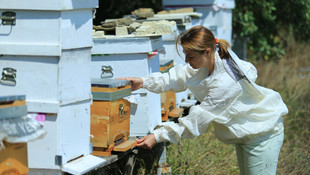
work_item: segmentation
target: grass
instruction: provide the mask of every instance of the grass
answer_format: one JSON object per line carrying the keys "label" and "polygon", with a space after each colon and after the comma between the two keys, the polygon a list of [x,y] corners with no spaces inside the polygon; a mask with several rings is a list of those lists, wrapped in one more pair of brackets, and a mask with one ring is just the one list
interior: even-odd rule
{"label": "grass", "polygon": [[309,55],[310,45],[297,43],[292,39],[289,40],[290,45],[287,48],[287,54],[277,63],[259,64],[259,71],[261,78],[259,79],[259,83],[280,92],[289,109],[289,114],[285,118],[284,125],[285,123],[285,140],[279,157],[278,172],[280,174],[310,174],[310,116],[310,72],[305,69],[306,68],[310,69],[310,53]]}
{"label": "grass", "polygon": [[[284,117],[285,135],[285,139],[280,154],[277,174],[285,175],[306,174],[310,174],[310,73],[305,68],[310,69],[310,45],[298,43],[289,37],[287,43],[290,43],[286,49],[286,55],[280,60],[276,62],[254,61],[249,60],[254,63],[257,68],[259,76],[257,82],[258,84],[278,91],[289,108],[289,114]],[[213,135],[211,126],[206,133],[200,136],[190,140],[183,139],[179,144],[170,144],[167,148],[167,161],[172,169],[172,174],[195,174],[199,175],[206,174],[239,174],[239,171],[234,146],[221,143]]]}
{"label": "grass", "polygon": [[210,130],[212,130],[212,126],[207,133],[193,139],[187,140],[183,139],[178,145],[170,144],[167,149],[167,159],[168,165],[172,166],[172,174],[197,174],[201,175],[206,174],[239,174],[237,159],[234,153],[234,145],[226,145],[217,140],[214,136]]}

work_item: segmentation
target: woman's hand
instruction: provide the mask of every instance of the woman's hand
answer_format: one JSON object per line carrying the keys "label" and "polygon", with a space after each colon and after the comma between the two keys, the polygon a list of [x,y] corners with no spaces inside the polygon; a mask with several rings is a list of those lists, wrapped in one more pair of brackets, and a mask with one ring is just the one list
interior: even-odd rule
{"label": "woman's hand", "polygon": [[153,147],[157,144],[154,134],[149,134],[151,135],[148,135],[142,138],[137,140],[137,145],[135,146],[148,149],[154,148]]}
{"label": "woman's hand", "polygon": [[132,90],[133,91],[137,90],[141,88],[142,88],[143,84],[143,82],[142,78],[132,77],[128,77],[124,78],[115,78],[118,79],[127,80],[131,81],[132,87],[131,86]]}

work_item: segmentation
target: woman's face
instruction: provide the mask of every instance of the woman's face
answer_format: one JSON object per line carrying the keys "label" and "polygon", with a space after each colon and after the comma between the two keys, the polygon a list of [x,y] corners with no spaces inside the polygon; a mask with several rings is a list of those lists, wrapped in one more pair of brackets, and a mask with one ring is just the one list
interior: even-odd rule
{"label": "woman's face", "polygon": [[195,69],[198,69],[202,67],[206,67],[207,68],[208,66],[209,61],[210,63],[209,59],[210,60],[208,56],[207,52],[205,52],[202,54],[198,52],[194,51],[186,50],[183,51],[185,55],[185,62],[190,64],[191,67]]}

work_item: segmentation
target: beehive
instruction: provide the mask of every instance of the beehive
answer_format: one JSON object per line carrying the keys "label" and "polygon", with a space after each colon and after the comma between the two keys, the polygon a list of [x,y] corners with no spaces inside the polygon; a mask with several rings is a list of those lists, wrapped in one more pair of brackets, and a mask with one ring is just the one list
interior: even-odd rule
{"label": "beehive", "polygon": [[[79,0],[48,0],[44,1],[36,0],[30,0],[26,2],[19,2],[15,0],[10,1],[0,0],[0,16],[2,16],[6,24],[0,26],[0,56],[1,54],[0,63],[0,95],[23,94],[27,95],[27,109],[30,114],[34,116],[41,116],[45,119],[42,122],[43,129],[47,132],[45,136],[38,139],[27,144],[29,174],[62,174],[64,166],[70,164],[75,160],[91,162],[84,158],[90,154],[90,109],[91,101],[90,76],[90,70],[91,49],[93,44],[92,37],[92,29],[93,9],[98,7],[98,0],[81,1]],[[72,169],[67,168],[66,172],[74,174]],[[97,166],[93,162],[88,166]]]}
{"label": "beehive", "polygon": [[[181,108],[177,108],[176,105],[176,93],[171,91],[167,91],[162,93],[161,94],[161,107],[162,121],[166,121],[171,117],[177,118],[178,117],[183,113],[183,109]],[[173,60],[160,60],[160,71],[163,73],[168,72],[170,68],[174,67],[173,66]]]}
{"label": "beehive", "polygon": [[[91,78],[101,78],[113,75],[113,78],[128,77],[143,77],[148,75],[151,73],[160,71],[159,54],[163,49],[162,40],[161,36],[151,36],[129,37],[109,37],[103,38],[98,38],[94,39],[94,46],[92,51],[91,72]],[[133,137],[138,137],[145,136],[151,132],[161,121],[160,95],[146,90],[147,89],[140,89],[132,92],[132,94],[137,100],[131,104],[131,118],[130,135]]]}
{"label": "beehive", "polygon": [[[130,82],[125,80],[109,79],[92,79],[92,85],[93,103],[91,106],[91,136],[92,134],[91,142],[93,145],[93,154],[95,155],[106,156],[110,155],[112,150],[117,151],[125,151],[131,148],[131,145],[135,143],[128,141],[129,134],[130,130],[130,103],[126,100],[122,98],[131,95],[131,87]],[[117,149],[119,145],[124,144],[127,140],[127,148],[121,149]]]}
{"label": "beehive", "polygon": [[223,0],[219,1],[201,0],[195,0],[191,1],[183,0],[162,0],[163,9],[168,10],[176,9],[181,8],[188,8],[190,7],[196,9],[194,11],[202,14],[201,18],[199,18],[195,24],[204,26],[210,29],[216,38],[226,39],[231,44],[232,28],[232,11],[235,7],[235,0]]}

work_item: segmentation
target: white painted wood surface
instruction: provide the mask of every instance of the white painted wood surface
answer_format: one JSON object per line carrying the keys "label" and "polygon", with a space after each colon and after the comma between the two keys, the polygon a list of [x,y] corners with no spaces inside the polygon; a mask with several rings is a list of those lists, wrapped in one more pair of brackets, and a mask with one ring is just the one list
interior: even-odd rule
{"label": "white painted wood surface", "polygon": [[42,128],[48,132],[44,137],[28,143],[28,167],[32,169],[61,169],[61,166],[55,164],[55,156],[61,156],[62,165],[66,164],[69,161],[84,155],[85,156],[90,153],[90,99],[82,102],[69,104],[64,106],[60,106],[58,114],[52,115],[46,115],[46,119]]}
{"label": "white painted wood surface", "polygon": [[0,0],[0,8],[5,9],[19,9],[40,10],[68,10],[77,9],[94,8],[98,7],[98,0],[43,0],[45,1],[39,0],[29,0],[25,1],[15,0]]}
{"label": "white painted wood surface", "polygon": [[[81,9],[83,10],[60,11],[46,11],[24,10],[9,10],[16,13],[16,24],[12,26],[10,25],[0,25],[0,54],[5,55],[14,55],[59,56],[61,55],[63,49],[71,49],[85,47],[91,47],[93,43],[92,42],[92,9]],[[0,16],[5,11],[0,4]]]}
{"label": "white painted wood surface", "polygon": [[229,8],[234,8],[235,6],[235,1],[233,0],[190,0],[192,1],[184,0],[162,0],[162,3],[164,8],[172,7],[176,8],[187,7],[195,6],[193,7],[202,6],[211,6],[216,4],[220,5],[225,4],[226,7]]}
{"label": "white painted wood surface", "polygon": [[132,54],[145,53],[143,54],[157,50],[161,50],[163,49],[162,44],[162,39],[161,35],[155,35],[153,36],[129,36],[125,37],[109,36],[105,36],[105,38],[97,38],[93,39],[94,45],[92,50],[92,54],[124,54]]}
{"label": "white painted wood surface", "polygon": [[132,95],[136,98],[138,103],[136,104],[132,103],[131,105],[130,132],[130,136],[135,137],[146,136],[146,135],[151,133],[155,127],[157,125],[162,122],[161,116],[160,95],[161,94],[157,94],[143,90],[139,90],[141,91],[136,91],[132,92]]}
{"label": "white painted wood surface", "polygon": [[58,106],[85,100],[91,98],[90,81],[90,72],[91,50],[90,48],[81,48],[83,49],[65,50],[63,51],[61,56],[57,57],[58,56],[13,56],[3,55],[0,59],[0,71],[7,67],[14,68],[16,71],[16,85],[13,86],[0,83],[0,95],[25,94],[26,96],[26,100],[29,112],[35,112],[58,113],[57,108]]}
{"label": "white painted wood surface", "polygon": [[86,173],[101,166],[102,165],[108,161],[106,160],[92,155],[88,155],[73,161],[66,164],[62,167],[62,171],[72,174],[77,175],[81,175]]}

